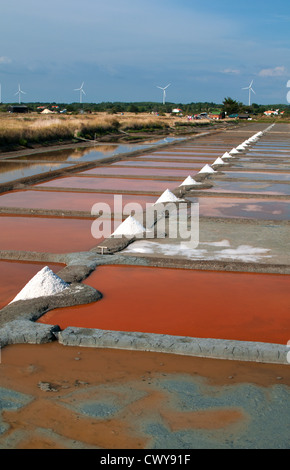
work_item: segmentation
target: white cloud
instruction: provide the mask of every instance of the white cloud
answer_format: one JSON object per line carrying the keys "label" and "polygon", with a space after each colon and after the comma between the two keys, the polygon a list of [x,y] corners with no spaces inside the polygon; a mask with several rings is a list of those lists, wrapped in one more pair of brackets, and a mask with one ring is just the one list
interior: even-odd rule
{"label": "white cloud", "polygon": [[240,74],[240,70],[236,69],[226,68],[228,69],[224,69],[222,72],[222,73],[229,74],[236,74],[234,75]]}
{"label": "white cloud", "polygon": [[13,61],[9,58],[5,56],[0,56],[0,64],[8,64],[12,62]]}
{"label": "white cloud", "polygon": [[272,68],[262,69],[259,73],[258,75],[264,77],[272,77],[281,76],[285,76],[287,73],[285,66],[276,66],[278,67]]}

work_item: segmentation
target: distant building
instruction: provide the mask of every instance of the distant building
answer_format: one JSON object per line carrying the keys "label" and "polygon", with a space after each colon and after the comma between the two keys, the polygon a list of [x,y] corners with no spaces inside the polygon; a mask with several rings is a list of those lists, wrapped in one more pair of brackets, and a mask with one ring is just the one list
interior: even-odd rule
{"label": "distant building", "polygon": [[268,116],[277,115],[279,114],[279,109],[275,110],[276,111],[272,110],[269,110],[264,112],[264,115]]}
{"label": "distant building", "polygon": [[9,106],[8,108],[8,112],[13,113],[28,113],[28,107],[23,105],[17,105],[13,106]]}
{"label": "distant building", "polygon": [[222,119],[226,118],[225,117],[225,112],[224,112],[220,110],[214,110],[210,112],[208,117],[211,119],[217,120]]}

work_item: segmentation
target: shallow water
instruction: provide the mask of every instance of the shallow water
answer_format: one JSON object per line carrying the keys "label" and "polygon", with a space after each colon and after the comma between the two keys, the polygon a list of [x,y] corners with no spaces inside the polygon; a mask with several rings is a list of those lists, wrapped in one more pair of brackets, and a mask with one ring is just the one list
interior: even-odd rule
{"label": "shallow water", "polygon": [[197,198],[190,197],[186,198],[194,203],[199,202],[199,212],[200,216],[209,217],[221,217],[240,218],[264,220],[290,220],[290,205],[288,201],[258,199],[246,199],[227,197],[220,198],[216,197],[212,198],[201,197]]}
{"label": "shallow water", "polygon": [[257,172],[253,172],[239,171],[238,172],[232,171],[225,171],[223,176],[235,179],[244,178],[256,180],[275,180],[283,182],[284,181],[290,181],[290,174],[280,173],[261,172],[260,174],[257,170]]}
{"label": "shallow water", "polygon": [[229,181],[214,181],[214,179],[210,181],[213,182],[214,186],[206,191],[212,192],[223,193],[243,193],[256,194],[279,195],[289,195],[289,185],[285,184],[274,183],[274,184],[263,182],[251,182]]}
{"label": "shallow water", "polygon": [[17,250],[58,253],[65,253],[79,251],[85,251],[90,249],[97,245],[100,240],[93,238],[91,234],[91,228],[92,220],[84,219],[58,218],[49,217],[13,216],[4,216],[0,215],[0,250]]}
{"label": "shallow water", "polygon": [[183,178],[174,180],[176,181],[139,179],[138,180],[121,178],[91,177],[63,177],[65,178],[60,178],[36,185],[38,187],[45,188],[45,187],[78,189],[105,190],[112,191],[117,190],[121,190],[141,192],[163,191],[167,189],[167,188],[172,189],[179,185]]}
{"label": "shallow water", "polygon": [[[125,177],[127,176],[131,176],[154,177],[182,177],[186,178],[188,175],[188,170],[180,169],[168,169],[148,168],[144,169],[140,168],[120,167],[100,167],[89,170],[79,173],[82,175],[112,175]],[[201,163],[200,166],[197,166],[196,172],[200,170],[203,166]]]}
{"label": "shallow water", "polygon": [[133,331],[208,338],[218,338],[248,341],[257,341],[286,344],[289,338],[289,275],[216,272],[160,268],[117,266],[100,266],[84,282],[102,292],[103,299],[90,305],[57,309],[47,313],[39,321],[43,323],[58,324],[62,329],[71,326],[119,331]]}
{"label": "shallow water", "polygon": [[52,163],[18,163],[6,161],[0,161],[0,184],[16,180],[22,178],[36,175],[48,172],[66,168],[70,167],[71,165],[64,163],[58,163],[60,164]]}
{"label": "shallow water", "polygon": [[[111,167],[128,167],[126,166],[133,167],[143,167],[147,168],[149,167],[153,168],[157,167],[164,168],[175,168],[179,169],[188,168],[194,170],[196,170],[200,168],[199,160],[190,162],[182,162],[160,161],[156,161],[152,160],[146,161],[139,161],[129,160],[131,161],[125,160],[127,161],[123,161],[117,162],[112,164]],[[202,162],[212,162],[212,158],[207,159],[203,157]]]}
{"label": "shallow water", "polygon": [[[108,204],[113,211],[116,195],[112,193],[112,194],[69,192],[45,191],[29,191],[15,191],[1,195],[0,196],[0,205],[3,207],[17,207],[27,209],[58,210],[81,211],[91,212],[92,206],[97,203],[103,203]],[[154,204],[156,200],[156,196],[134,195],[123,194],[116,197],[121,196],[124,206],[128,203],[137,203],[145,209],[146,204]]]}

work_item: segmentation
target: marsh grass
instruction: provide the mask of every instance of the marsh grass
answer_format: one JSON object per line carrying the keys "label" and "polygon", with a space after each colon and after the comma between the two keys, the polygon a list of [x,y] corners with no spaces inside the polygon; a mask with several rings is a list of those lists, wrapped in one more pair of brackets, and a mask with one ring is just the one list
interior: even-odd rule
{"label": "marsh grass", "polygon": [[44,115],[33,114],[26,116],[11,114],[4,114],[0,115],[0,146],[5,147],[21,145],[28,145],[49,143],[51,142],[70,141],[77,137],[93,140],[98,137],[110,134],[115,134],[121,131],[130,132],[155,132],[166,130],[174,129],[175,125],[180,123],[180,119],[170,115],[162,116],[153,116],[149,114],[135,115],[128,113],[123,115],[113,116],[103,113],[88,115]]}

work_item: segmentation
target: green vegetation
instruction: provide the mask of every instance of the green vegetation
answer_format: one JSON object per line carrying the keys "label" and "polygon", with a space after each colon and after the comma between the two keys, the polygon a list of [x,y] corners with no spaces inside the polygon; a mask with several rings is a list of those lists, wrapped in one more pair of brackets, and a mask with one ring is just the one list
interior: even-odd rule
{"label": "green vegetation", "polygon": [[[79,114],[81,111],[85,113],[97,113],[104,112],[110,114],[133,113],[131,114],[148,113],[157,114],[161,115],[170,114],[174,108],[178,108],[182,110],[183,115],[192,115],[199,114],[203,112],[212,113],[218,109],[228,113],[228,115],[232,114],[247,113],[255,115],[261,114],[270,109],[284,111],[289,117],[290,111],[290,105],[285,104],[261,105],[253,103],[250,107],[229,97],[226,97],[222,103],[206,102],[200,102],[184,104],[168,102],[164,105],[160,103],[152,102],[112,102],[90,103],[83,103],[80,108],[80,103],[46,103],[34,102],[25,104],[28,108],[30,112],[40,112],[45,108],[58,112],[65,110],[70,114]],[[0,112],[7,112],[10,105],[17,105],[17,103],[0,104]]]}

